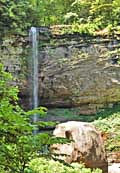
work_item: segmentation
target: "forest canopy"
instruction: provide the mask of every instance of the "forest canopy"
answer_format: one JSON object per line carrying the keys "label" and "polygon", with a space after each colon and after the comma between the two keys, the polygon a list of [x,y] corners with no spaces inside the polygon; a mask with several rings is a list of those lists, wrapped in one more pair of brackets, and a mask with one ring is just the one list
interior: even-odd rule
{"label": "forest canopy", "polygon": [[19,34],[23,34],[32,26],[46,26],[66,24],[73,25],[81,25],[83,29],[84,30],[91,29],[92,31],[96,30],[97,31],[101,30],[107,27],[111,30],[116,28],[117,29],[119,28],[120,8],[120,1],[118,0],[63,0],[28,0],[0,0],[0,31],[5,32],[11,32]]}

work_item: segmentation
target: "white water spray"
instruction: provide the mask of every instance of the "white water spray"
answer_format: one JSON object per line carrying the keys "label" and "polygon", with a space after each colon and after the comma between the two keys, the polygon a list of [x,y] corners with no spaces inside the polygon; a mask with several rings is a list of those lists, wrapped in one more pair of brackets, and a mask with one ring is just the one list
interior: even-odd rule
{"label": "white water spray", "polygon": [[[31,58],[31,83],[32,87],[31,90],[32,94],[31,92],[32,98],[31,97],[32,103],[32,108],[37,108],[38,106],[38,35],[37,28],[35,27],[31,27],[29,34],[29,37],[31,44],[32,42],[31,55],[32,53]],[[36,122],[37,120],[38,119],[36,114],[34,115],[33,116],[33,122]]]}

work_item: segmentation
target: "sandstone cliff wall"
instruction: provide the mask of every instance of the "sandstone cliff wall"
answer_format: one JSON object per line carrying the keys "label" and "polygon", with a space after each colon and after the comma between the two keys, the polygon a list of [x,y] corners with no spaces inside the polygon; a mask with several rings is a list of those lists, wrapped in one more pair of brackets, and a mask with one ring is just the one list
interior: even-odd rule
{"label": "sandstone cliff wall", "polygon": [[[39,37],[39,95],[40,105],[46,106],[51,108],[52,107],[68,108],[75,107],[79,108],[79,114],[89,114],[94,113],[101,108],[107,106],[111,106],[116,103],[120,102],[120,53],[119,49],[120,45],[120,39],[118,36],[109,38],[105,37],[100,37],[80,36],[79,34],[67,35],[57,35],[49,33],[49,34],[42,32]],[[1,60],[7,65],[9,72],[13,68],[13,73],[16,74],[18,73],[22,75],[17,75],[19,80],[20,91],[20,95],[22,100],[22,105],[29,105],[29,101],[30,93],[28,88],[29,84],[28,80],[30,71],[27,64],[28,60],[27,58],[29,54],[29,47],[22,50],[23,55],[25,50],[27,50],[25,61],[21,61],[20,55],[14,56],[15,61],[8,63],[5,59],[1,58]],[[20,65],[16,65],[16,70],[12,67],[17,59]],[[8,56],[13,57],[12,54]],[[17,73],[16,72],[17,68],[18,69]]]}
{"label": "sandstone cliff wall", "polygon": [[120,102],[120,62],[119,49],[120,43],[119,38],[96,37],[92,37],[76,35],[70,35],[66,36],[56,36],[51,39],[49,44],[43,46],[39,53],[39,67],[40,71],[39,76],[39,94],[41,102],[43,105],[51,107],[79,107],[80,113],[84,114],[88,114],[93,113],[102,108],[106,106],[111,106],[115,103]]}

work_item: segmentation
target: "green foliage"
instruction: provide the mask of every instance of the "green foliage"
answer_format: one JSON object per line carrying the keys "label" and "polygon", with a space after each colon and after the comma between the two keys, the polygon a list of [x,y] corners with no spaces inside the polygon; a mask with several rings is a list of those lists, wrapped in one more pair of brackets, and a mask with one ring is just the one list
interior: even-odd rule
{"label": "green foliage", "polygon": [[95,32],[98,28],[97,24],[88,23],[84,24],[73,23],[69,28],[65,27],[67,28],[62,29],[62,33],[64,34],[68,34],[79,33],[83,35],[94,35]]}
{"label": "green foliage", "polygon": [[27,116],[22,116],[25,115],[24,111],[20,109],[20,108],[17,104],[18,97],[17,96],[18,92],[18,88],[16,87],[10,86],[10,83],[12,79],[12,77],[10,74],[3,71],[3,67],[0,63],[0,135],[0,168],[4,170],[5,169],[8,171],[12,171],[16,169],[16,167],[17,165],[19,170],[19,166],[20,162],[18,158],[18,157],[20,154],[20,149],[21,151],[23,150],[19,148],[23,146],[21,145],[17,146],[22,135],[24,137],[30,133],[32,129],[29,124]]}
{"label": "green foliage", "polygon": [[50,160],[43,158],[40,158],[32,160],[29,164],[29,169],[26,169],[26,173],[30,173],[28,172],[35,173],[57,173],[55,172],[60,173],[101,173],[103,172],[99,169],[94,169],[93,171],[89,168],[85,168],[83,164],[80,164],[74,163],[68,166],[63,164],[64,163],[57,162],[59,161]]}
{"label": "green foliage", "polygon": [[107,111],[99,113],[99,119],[93,122],[94,125],[106,136],[105,145],[107,150],[110,151],[120,151],[120,109],[119,105],[117,106],[113,109],[105,110]]}
{"label": "green foliage", "polygon": [[119,0],[83,0],[50,0],[44,1],[46,0],[17,0],[19,1],[12,0],[14,1],[6,0],[0,0],[0,31],[2,31],[2,35],[3,37],[3,33],[7,33],[10,32],[20,34],[25,34],[25,31],[32,26],[47,26],[54,25],[67,24],[74,25],[75,23],[75,27],[76,29],[76,24],[81,26],[80,27],[80,28],[76,30],[81,33],[94,33],[94,30],[100,30],[105,28],[109,26],[110,24],[113,28],[119,26],[120,10],[120,4]]}
{"label": "green foliage", "polygon": [[[27,112],[21,109],[17,102],[18,100],[18,88],[12,85],[13,78],[12,77],[10,73],[4,72],[3,67],[0,63],[0,170],[5,173],[14,173],[12,172],[19,173],[24,173],[24,171],[28,165],[27,165],[29,161],[39,155],[49,154],[49,145],[55,143],[61,143],[68,142],[68,140],[60,138],[56,138],[46,133],[42,133],[34,135],[32,133],[36,128],[34,124],[32,124],[30,116],[36,113],[41,116],[42,114],[42,116],[46,113],[46,108],[41,107],[34,110],[31,110]],[[39,125],[47,125],[43,123],[45,122],[39,122]],[[49,123],[46,124],[49,125]]]}
{"label": "green foliage", "polygon": [[10,1],[12,0],[0,0],[0,17],[1,15],[0,22],[0,31],[2,35],[10,32],[11,33],[24,34],[23,30],[24,32],[29,26],[30,28],[30,20],[31,22],[30,12],[32,11],[32,7],[28,1],[22,0],[14,1],[16,0]]}

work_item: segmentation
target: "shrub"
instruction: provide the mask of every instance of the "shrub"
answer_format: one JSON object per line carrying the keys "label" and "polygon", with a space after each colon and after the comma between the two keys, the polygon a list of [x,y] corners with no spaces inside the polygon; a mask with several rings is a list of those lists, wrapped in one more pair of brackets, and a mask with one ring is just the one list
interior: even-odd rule
{"label": "shrub", "polygon": [[45,109],[44,108],[40,108],[33,111],[30,111],[26,112],[20,108],[21,107],[17,104],[18,98],[18,88],[15,86],[11,85],[13,79],[10,73],[8,73],[3,70],[3,67],[0,63],[0,169],[3,172],[11,173],[16,172],[23,172],[27,165],[28,161],[36,155],[38,150],[41,150],[41,145],[43,144],[44,146],[42,139],[44,139],[44,144],[49,139],[49,135],[38,135],[34,136],[32,135],[33,127],[31,123],[30,122],[30,115],[32,115],[36,112],[40,114],[42,113],[43,114]]}
{"label": "shrub", "polygon": [[115,108],[110,109],[103,112],[103,113],[101,112],[99,116],[101,117],[97,120],[92,123],[103,133],[103,138],[105,138],[105,145],[106,149],[110,152],[111,151],[120,151],[120,106],[118,105],[119,106],[115,106]]}
{"label": "shrub", "polygon": [[[39,133],[35,135],[33,135],[32,131],[36,129],[36,124],[31,123],[31,115],[37,114],[38,116],[41,115],[45,114],[46,108],[42,107],[26,112],[18,105],[18,93],[19,91],[17,87],[12,85],[11,82],[12,84],[13,79],[10,73],[8,73],[3,70],[3,67],[0,63],[0,171],[3,173],[24,173],[25,170],[28,166],[28,162],[32,159],[33,159],[42,154],[43,156],[45,155],[49,155],[49,147],[51,144],[68,142],[68,140],[53,137],[47,133]],[[36,123],[40,126],[52,125],[51,123],[47,122],[38,122]]]}
{"label": "shrub", "polygon": [[85,166],[83,164],[73,163],[70,165],[66,165],[62,163],[61,163],[58,161],[50,160],[43,158],[36,158],[38,159],[33,159],[29,164],[29,170],[26,170],[26,173],[29,173],[31,170],[31,173],[57,173],[55,172],[60,173],[101,173],[103,172],[99,169],[96,169],[92,170],[89,168],[85,168]]}

